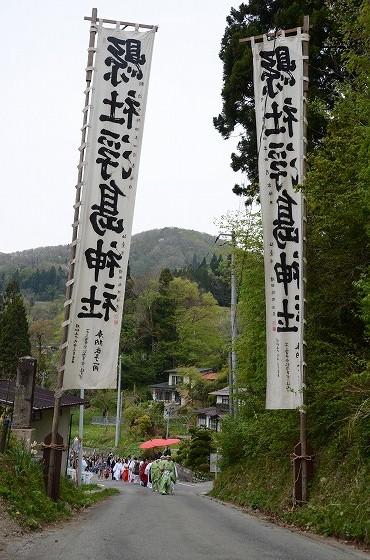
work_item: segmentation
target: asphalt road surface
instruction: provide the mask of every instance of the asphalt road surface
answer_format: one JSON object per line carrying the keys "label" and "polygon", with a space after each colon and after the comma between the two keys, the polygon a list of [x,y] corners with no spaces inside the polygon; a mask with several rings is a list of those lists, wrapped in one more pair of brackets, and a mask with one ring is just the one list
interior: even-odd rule
{"label": "asphalt road surface", "polygon": [[370,555],[338,543],[293,532],[247,514],[235,508],[212,500],[201,494],[209,488],[205,485],[176,484],[175,495],[163,496],[139,486],[116,484],[123,492],[91,508],[73,520],[60,526],[11,543],[7,551],[9,560],[347,560],[370,559]]}

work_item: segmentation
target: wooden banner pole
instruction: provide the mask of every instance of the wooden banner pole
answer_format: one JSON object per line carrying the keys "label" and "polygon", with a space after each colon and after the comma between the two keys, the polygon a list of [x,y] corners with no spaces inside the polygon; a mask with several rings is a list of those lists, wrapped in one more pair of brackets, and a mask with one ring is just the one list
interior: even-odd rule
{"label": "wooden banner pole", "polygon": [[[307,454],[307,415],[305,405],[305,398],[303,393],[303,406],[299,413],[300,449],[300,478],[301,482],[300,489],[300,499],[297,500],[295,494],[295,486],[296,480],[294,480],[293,495],[293,501],[295,505],[298,502],[303,503],[307,502],[308,474],[308,468],[307,461],[312,459]],[[306,313],[306,291],[307,293],[306,280],[307,246],[306,236],[307,230],[307,203],[304,194],[302,202],[303,206],[302,226],[303,238],[303,309],[301,310],[303,314],[302,333],[303,346],[302,350],[302,387],[305,388],[306,374],[306,350],[305,335]],[[303,133],[304,143],[303,174],[302,181],[304,181],[306,172],[307,132],[307,97],[309,78],[308,79],[309,55],[309,42],[303,39],[302,43],[303,65]],[[282,31],[278,30],[275,34],[266,34],[272,38],[279,35],[284,31],[284,36],[293,36],[297,34],[297,28],[293,28]],[[309,17],[307,14],[303,19],[303,23],[302,32],[308,35],[310,27]],[[253,37],[247,37],[239,40],[239,43],[246,43],[251,41]],[[263,41],[264,35],[253,36],[255,42]]]}
{"label": "wooden banner pole", "polygon": [[[300,428],[301,482],[301,502],[306,504],[307,500],[308,477],[307,452],[307,413],[305,407],[305,396],[304,392],[306,377],[306,345],[305,341],[306,309],[306,290],[307,292],[306,279],[307,247],[307,204],[305,196],[303,194],[303,214],[302,221],[303,243],[303,321],[302,328],[303,332],[302,337],[303,342],[302,355],[302,375],[303,397],[303,406],[300,412]],[[304,40],[302,43],[303,63],[303,128],[304,146],[303,169],[303,182],[306,175],[307,132],[307,103],[308,81],[308,72],[309,42]],[[304,17],[302,32],[309,35],[309,15]]]}
{"label": "wooden banner pole", "polygon": [[72,241],[70,249],[70,260],[68,278],[66,285],[66,297],[64,313],[63,332],[61,347],[60,367],[58,372],[57,385],[55,392],[54,409],[51,434],[50,453],[47,482],[47,492],[49,497],[57,500],[59,493],[59,479],[55,481],[56,475],[56,447],[62,392],[65,362],[68,334],[70,319],[70,308],[73,289],[76,252],[81,194],[84,172],[84,162],[88,123],[89,113],[90,89],[91,84],[95,49],[95,39],[97,31],[96,25],[97,19],[97,9],[93,7],[92,11],[89,44],[86,73],[86,81],[87,87],[85,93],[85,102],[83,114],[83,125],[81,131],[81,144],[79,149],[80,153],[78,168],[78,175],[74,208],[74,215]]}

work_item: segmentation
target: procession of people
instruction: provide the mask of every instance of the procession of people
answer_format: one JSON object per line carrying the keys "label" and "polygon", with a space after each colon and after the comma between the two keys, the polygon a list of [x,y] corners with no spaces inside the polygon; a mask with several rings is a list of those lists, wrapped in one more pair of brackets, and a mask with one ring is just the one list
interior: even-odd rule
{"label": "procession of people", "polygon": [[111,453],[105,458],[102,456],[85,457],[86,469],[97,474],[99,479],[110,479],[124,483],[141,485],[161,494],[165,495],[174,493],[174,486],[178,477],[175,462],[167,451],[163,454],[152,458],[145,458],[139,459],[137,456],[124,458],[116,457]]}

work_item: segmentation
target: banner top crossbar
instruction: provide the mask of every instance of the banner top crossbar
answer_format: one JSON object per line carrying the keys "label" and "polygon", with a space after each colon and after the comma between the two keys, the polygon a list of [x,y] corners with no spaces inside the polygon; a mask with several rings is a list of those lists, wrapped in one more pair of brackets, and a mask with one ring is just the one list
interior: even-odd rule
{"label": "banner top crossbar", "polygon": [[257,35],[239,39],[239,43],[251,42],[253,40],[256,42],[262,42],[265,36],[266,37],[271,40],[281,35],[286,36],[293,36],[297,34],[299,28],[308,37],[302,36],[302,40],[307,41],[309,40],[309,29],[313,27],[309,22],[309,16],[305,15],[303,18],[303,25],[295,28],[285,29],[280,29],[275,32],[268,32],[264,34]]}
{"label": "banner top crossbar", "polygon": [[95,23],[102,22],[100,23],[105,23],[127,27],[143,28],[148,29],[153,29],[158,32],[158,26],[156,25],[141,24],[123,21],[103,18],[99,18],[96,20],[90,16],[86,16],[85,15],[84,20],[88,21],[92,21]]}

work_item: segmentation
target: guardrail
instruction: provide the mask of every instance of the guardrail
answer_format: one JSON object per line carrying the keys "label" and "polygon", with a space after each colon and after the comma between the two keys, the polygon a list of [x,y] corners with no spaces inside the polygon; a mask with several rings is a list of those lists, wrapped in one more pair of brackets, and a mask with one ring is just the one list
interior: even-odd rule
{"label": "guardrail", "polygon": [[[91,424],[98,425],[116,425],[116,417],[102,416],[104,417],[92,417],[91,422]],[[120,422],[122,425],[123,421],[123,420],[122,417]]]}

